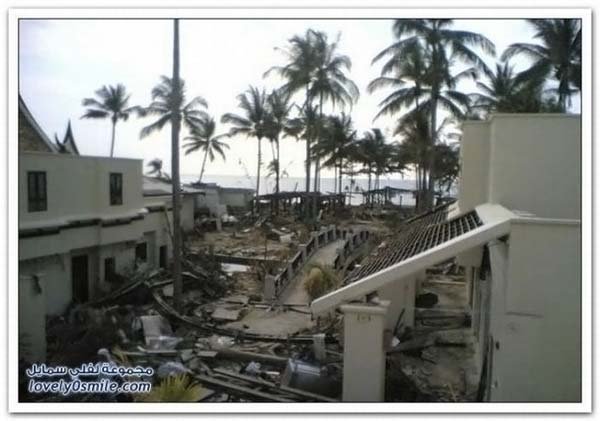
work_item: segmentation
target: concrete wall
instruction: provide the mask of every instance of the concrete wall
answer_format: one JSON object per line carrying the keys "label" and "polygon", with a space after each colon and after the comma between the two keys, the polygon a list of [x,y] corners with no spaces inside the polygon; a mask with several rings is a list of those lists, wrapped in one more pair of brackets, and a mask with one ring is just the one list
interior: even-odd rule
{"label": "concrete wall", "polygon": [[211,188],[209,187],[204,187],[205,195],[195,195],[195,208],[197,209],[208,208],[209,212],[214,215],[218,215],[218,208],[220,201],[218,187]]}
{"label": "concrete wall", "polygon": [[461,212],[472,210],[476,206],[487,201],[488,193],[489,156],[490,144],[490,123],[479,121],[468,121],[463,124],[462,129],[463,133],[460,150],[460,160],[461,168],[458,199]]}
{"label": "concrete wall", "polygon": [[400,317],[402,315],[401,323],[402,329],[398,334],[401,334],[403,329],[408,327],[414,328],[415,303],[416,291],[416,277],[412,276],[393,282],[378,290],[377,294],[380,299],[389,301],[389,305],[387,311],[385,321],[385,329],[393,333]]}
{"label": "concrete wall", "polygon": [[182,198],[181,219],[181,223],[182,229],[186,232],[192,231],[194,227],[194,223],[195,201],[194,196],[190,195],[184,195]]}
{"label": "concrete wall", "polygon": [[235,208],[249,208],[253,196],[253,192],[245,190],[235,189],[221,188],[219,192],[220,204],[228,206]]}
{"label": "concrete wall", "polygon": [[543,114],[495,114],[486,122],[464,122],[461,149],[462,166],[459,187],[459,202],[461,211],[468,211],[478,204],[486,202],[498,203],[512,210],[526,211],[540,217],[575,219],[580,218],[580,205],[581,187],[580,174],[581,144],[580,117],[575,115]]}
{"label": "concrete wall", "polygon": [[[137,212],[143,207],[142,192],[142,160],[75,156],[71,155],[34,152],[20,152],[19,157],[19,228],[44,224],[50,225],[57,222],[85,218],[117,216]],[[27,171],[45,171],[47,187],[47,210],[40,212],[28,212],[27,179]],[[123,173],[123,204],[111,206],[109,194],[109,176],[111,172]]]}
{"label": "concrete wall", "polygon": [[581,190],[580,172],[581,168],[581,137],[579,116],[549,114],[527,115],[510,115],[498,114],[492,118],[491,135],[489,189],[489,202],[499,203],[508,208],[530,212],[539,217],[556,218],[579,219],[581,206],[580,202]]}
{"label": "concrete wall", "polygon": [[45,279],[41,277],[37,279],[27,276],[20,275],[18,280],[19,284],[19,321],[19,358],[31,363],[36,362],[45,362],[46,358],[46,354],[45,327],[46,327],[45,294],[48,290],[46,286]]}
{"label": "concrete wall", "polygon": [[581,296],[581,235],[579,222],[538,220],[513,222],[508,246],[501,244],[491,245],[492,282],[490,334],[493,339],[492,352],[493,357],[490,396],[491,401],[556,401],[573,402],[581,400],[581,328],[580,324],[581,310],[580,302]]}

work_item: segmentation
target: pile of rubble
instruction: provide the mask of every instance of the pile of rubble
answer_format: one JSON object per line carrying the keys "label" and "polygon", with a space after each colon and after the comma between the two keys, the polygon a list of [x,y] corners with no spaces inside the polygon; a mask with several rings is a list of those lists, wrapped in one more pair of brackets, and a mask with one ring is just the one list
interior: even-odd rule
{"label": "pile of rubble", "polygon": [[[91,362],[107,362],[111,364],[152,367],[156,375],[151,380],[156,388],[172,376],[186,376],[192,384],[201,385],[201,392],[196,401],[272,401],[279,402],[302,401],[320,402],[335,401],[341,394],[341,364],[338,344],[334,336],[316,331],[283,337],[254,334],[226,328],[225,324],[242,318],[245,313],[256,307],[267,307],[271,305],[234,292],[231,278],[221,270],[221,264],[202,254],[189,254],[183,261],[184,294],[181,307],[176,310],[173,305],[173,285],[168,272],[164,270],[134,274],[129,282],[96,301],[71,309],[67,316],[48,320],[48,363],[72,365]],[[134,396],[99,396],[99,400],[142,399]],[[82,397],[66,397],[72,400]]]}

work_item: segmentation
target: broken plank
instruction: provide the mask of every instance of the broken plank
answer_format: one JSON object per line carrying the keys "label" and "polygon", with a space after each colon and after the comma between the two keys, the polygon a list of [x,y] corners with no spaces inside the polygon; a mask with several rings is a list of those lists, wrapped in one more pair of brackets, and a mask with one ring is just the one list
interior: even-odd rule
{"label": "broken plank", "polygon": [[245,361],[256,361],[275,365],[280,366],[285,366],[287,363],[287,358],[280,357],[272,355],[245,351],[241,351],[228,348],[217,349],[218,353],[218,357],[227,358]]}
{"label": "broken plank", "polygon": [[204,385],[207,385],[213,388],[220,389],[224,389],[230,392],[232,391],[242,395],[274,402],[286,403],[293,402],[293,401],[282,397],[267,393],[258,391],[239,385],[220,380],[206,375],[195,374],[193,377]]}
{"label": "broken plank", "polygon": [[216,368],[214,372],[225,376],[242,380],[261,385],[278,389],[282,391],[302,397],[324,402],[338,402],[337,400],[321,395],[290,387],[277,384],[261,378],[257,378],[232,372],[224,369]]}

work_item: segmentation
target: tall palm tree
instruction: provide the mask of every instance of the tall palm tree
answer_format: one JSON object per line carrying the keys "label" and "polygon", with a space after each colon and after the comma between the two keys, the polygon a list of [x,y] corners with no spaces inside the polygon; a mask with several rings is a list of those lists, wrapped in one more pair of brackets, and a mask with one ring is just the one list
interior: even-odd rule
{"label": "tall palm tree", "polygon": [[[345,73],[350,71],[352,66],[350,58],[337,52],[340,39],[339,34],[335,41],[329,43],[326,33],[319,31],[316,34],[316,41],[315,45],[317,60],[317,67],[314,74],[314,79],[310,88],[311,97],[319,99],[319,113],[322,120],[323,116],[323,106],[326,101],[330,102],[335,107],[338,103],[343,107],[347,105],[351,106],[358,98],[359,94],[359,90],[357,86],[353,81],[349,79]],[[319,161],[318,156],[315,165],[314,192],[318,191],[319,181]],[[318,141],[322,141],[319,136]]]}
{"label": "tall palm tree", "polygon": [[[286,136],[291,130],[293,134],[295,128],[291,125],[289,116],[292,108],[289,96],[280,90],[274,90],[268,96],[266,100],[267,111],[266,122],[266,129],[267,135],[271,141],[276,147],[273,169],[275,170],[276,186],[275,191],[278,195],[280,191],[280,176],[279,172],[280,168],[280,145],[281,135]],[[278,211],[278,206],[275,207]]]}
{"label": "tall palm tree", "polygon": [[226,159],[224,149],[229,149],[230,146],[220,140],[229,136],[226,134],[215,135],[216,127],[216,122],[211,116],[199,126],[192,129],[189,136],[183,139],[189,142],[184,145],[185,155],[201,150],[204,152],[198,183],[202,182],[204,172],[207,158],[212,162],[214,161],[217,153],[225,161]]}
{"label": "tall palm tree", "polygon": [[341,115],[331,116],[327,118],[327,123],[324,128],[324,135],[319,143],[315,145],[315,155],[322,159],[324,167],[334,168],[336,176],[336,184],[334,192],[342,194],[342,184],[343,170],[349,159],[349,147],[356,139],[356,130],[353,129],[353,123],[351,117],[342,112]]}
{"label": "tall palm tree", "polygon": [[151,94],[152,102],[146,107],[140,108],[140,113],[142,117],[151,116],[158,116],[157,120],[145,127],[140,132],[140,138],[143,139],[156,132],[161,130],[166,124],[174,121],[181,126],[182,122],[184,127],[190,130],[201,126],[208,117],[208,113],[200,108],[206,108],[207,104],[203,97],[197,96],[186,103],[186,90],[184,80],[180,79],[175,83],[174,79],[161,75],[159,84],[153,88]]}
{"label": "tall palm tree", "polygon": [[487,82],[478,81],[477,85],[481,92],[471,95],[474,110],[481,110],[487,113],[494,112],[523,113],[531,113],[540,112],[542,105],[542,94],[544,78],[531,79],[525,80],[517,77],[508,61],[501,64],[497,63],[494,74],[487,75]]}
{"label": "tall palm tree", "polygon": [[96,98],[83,98],[82,105],[87,108],[85,114],[80,118],[93,119],[103,119],[110,118],[112,126],[110,157],[113,157],[114,151],[116,125],[119,120],[127,121],[131,113],[138,110],[138,107],[128,107],[128,102],[131,95],[127,93],[124,84],[118,84],[114,86],[110,85],[104,86],[95,92]]}
{"label": "tall palm tree", "polygon": [[[307,29],[304,35],[296,35],[289,39],[287,47],[275,49],[279,51],[286,57],[287,63],[282,66],[274,66],[265,72],[264,77],[272,73],[279,75],[285,82],[280,88],[281,92],[290,97],[299,92],[304,92],[304,104],[302,108],[308,112],[313,100],[311,93],[311,86],[313,82],[315,70],[318,66],[317,43],[317,33],[312,29]],[[310,192],[310,172],[311,168],[310,153],[313,131],[307,127],[305,131],[306,151],[306,159],[305,163],[306,175],[306,192]],[[313,121],[307,120],[307,124]]]}
{"label": "tall palm tree", "polygon": [[[478,71],[491,73],[486,64],[471,48],[476,46],[486,53],[495,55],[495,49],[493,43],[481,34],[468,31],[450,29],[453,24],[453,19],[401,19],[394,22],[393,29],[397,41],[378,54],[372,61],[376,62],[384,57],[391,57],[392,62],[384,69],[388,73],[395,68],[398,73],[398,67],[394,62],[400,63],[407,54],[417,46],[423,49],[424,55],[427,59],[427,69],[425,81],[428,86],[428,105],[430,140],[432,147],[436,142],[437,114],[439,106],[447,108],[456,115],[459,109],[454,102],[458,100],[468,105],[468,97],[464,94],[455,90],[457,79],[467,76],[476,76]],[[429,177],[428,188],[427,206],[433,206],[433,198],[434,182],[433,177]],[[451,71],[453,65],[458,59],[470,67],[452,76]],[[409,97],[414,100],[415,93],[411,96],[407,95],[404,101],[397,101],[397,104],[410,105]],[[428,167],[430,173],[434,172],[434,158],[431,154]],[[447,88],[445,98],[441,94]]]}
{"label": "tall palm tree", "polygon": [[221,119],[222,123],[231,124],[232,126],[229,131],[229,136],[235,136],[239,134],[243,134],[247,137],[255,137],[258,142],[257,165],[255,210],[258,211],[258,207],[260,191],[260,176],[262,161],[261,140],[267,136],[266,117],[267,119],[266,97],[265,90],[260,90],[256,87],[250,86],[248,90],[242,94],[238,95],[238,107],[243,111],[243,115],[239,115],[231,113],[224,114]]}
{"label": "tall palm tree", "polygon": [[179,140],[180,130],[182,125],[190,130],[201,125],[208,117],[207,112],[198,108],[208,106],[203,98],[198,96],[186,103],[185,88],[184,82],[180,77],[179,54],[179,20],[174,18],[173,55],[173,66],[172,79],[161,75],[161,81],[151,92],[152,101],[147,107],[141,108],[140,115],[145,116],[158,116],[157,120],[142,129],[140,133],[140,138],[144,138],[155,132],[160,131],[167,123],[171,123],[171,161],[173,201],[173,284],[174,288],[173,297],[175,309],[181,310],[182,298],[181,261],[181,245],[180,212],[181,208],[180,193]]}
{"label": "tall palm tree", "polygon": [[519,80],[525,80],[552,77],[558,81],[558,87],[556,91],[558,95],[558,101],[564,112],[571,103],[571,97],[574,92],[581,89],[581,22],[577,19],[529,19],[528,21],[536,30],[534,38],[541,40],[541,44],[521,43],[511,44],[502,54],[502,61],[517,55],[525,56],[533,60],[532,66],[519,74]]}

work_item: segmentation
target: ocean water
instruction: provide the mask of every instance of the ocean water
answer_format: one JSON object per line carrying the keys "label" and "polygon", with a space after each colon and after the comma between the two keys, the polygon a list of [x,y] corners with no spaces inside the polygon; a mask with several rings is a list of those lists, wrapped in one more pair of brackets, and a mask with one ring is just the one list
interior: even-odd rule
{"label": "ocean water", "polygon": [[[221,186],[226,187],[240,187],[254,189],[256,188],[256,177],[252,176],[214,175],[205,174],[202,180],[207,183],[216,183]],[[401,178],[398,174],[398,176],[391,176],[381,177],[380,182],[380,188],[388,186],[396,188],[415,189],[415,180]],[[280,191],[305,191],[305,179],[300,177],[284,177],[280,179]],[[355,178],[352,189],[353,193],[351,199],[352,205],[357,205],[362,203],[362,196],[359,192],[368,189],[368,178]],[[260,194],[266,194],[275,192],[275,179],[270,177],[261,177]],[[335,188],[335,182],[334,178],[321,178],[320,185],[320,192],[325,193],[333,193]],[[415,204],[415,200],[412,194],[403,194],[392,199],[393,203],[411,206]],[[181,179],[183,183],[188,183],[196,181],[199,176],[196,174],[182,174]],[[350,179],[345,177],[342,179],[342,187],[346,192],[346,187],[350,188]],[[311,178],[311,191],[313,186],[313,182]],[[374,188],[374,178],[372,181],[372,188]]]}

